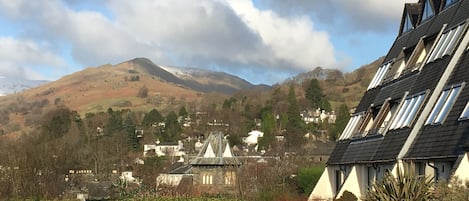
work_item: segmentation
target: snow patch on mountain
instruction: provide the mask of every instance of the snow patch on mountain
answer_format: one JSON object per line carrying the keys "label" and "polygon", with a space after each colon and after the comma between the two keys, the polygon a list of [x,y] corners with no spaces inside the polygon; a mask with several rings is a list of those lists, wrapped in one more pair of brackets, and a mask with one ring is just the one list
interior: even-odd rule
{"label": "snow patch on mountain", "polygon": [[208,74],[215,73],[215,72],[207,70],[194,68],[188,68],[169,66],[162,66],[160,65],[161,68],[169,72],[179,78],[187,80],[192,79],[195,77],[200,77],[208,75]]}
{"label": "snow patch on mountain", "polygon": [[46,83],[50,81],[40,80],[28,80],[15,78],[11,78],[2,76],[0,76],[0,96],[4,96],[10,94],[17,93],[28,89],[33,88]]}

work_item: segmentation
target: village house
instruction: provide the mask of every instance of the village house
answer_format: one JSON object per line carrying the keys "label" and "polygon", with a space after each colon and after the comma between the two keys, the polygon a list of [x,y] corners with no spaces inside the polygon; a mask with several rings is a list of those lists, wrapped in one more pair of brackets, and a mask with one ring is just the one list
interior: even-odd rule
{"label": "village house", "polygon": [[399,31],[397,37],[376,73],[342,133],[327,162],[327,167],[311,194],[308,200],[331,200],[340,198],[345,191],[349,191],[360,199],[365,196],[372,183],[383,178],[386,172],[396,175],[398,170],[406,166],[413,166],[419,175],[430,177],[436,182],[458,178],[464,181],[469,181],[468,161],[469,130],[469,89],[466,85],[469,80],[469,53],[468,49],[469,35],[468,29],[469,21],[469,0],[419,0],[415,3],[406,3],[404,7]]}
{"label": "village house", "polygon": [[[225,137],[222,132],[211,132],[200,149],[199,153],[188,163],[178,162],[169,167],[167,172],[159,175],[157,179],[157,183],[159,187],[173,187],[173,190],[178,191],[185,191],[182,193],[189,193],[194,195],[211,194],[234,194],[238,193],[238,186],[236,181],[240,167],[242,164],[233,153],[227,139]],[[189,188],[191,192],[187,192]]]}
{"label": "village house", "polygon": [[222,193],[235,194],[238,192],[238,186],[236,181],[241,163],[233,154],[227,139],[224,136],[222,132],[216,131],[210,133],[198,155],[190,162],[192,169],[194,189],[194,194],[224,194]]}
{"label": "village house", "polygon": [[158,139],[154,144],[145,144],[144,146],[143,155],[144,157],[149,156],[156,156],[160,157],[161,156],[182,157],[185,155],[183,143],[182,141],[165,143],[161,143]]}

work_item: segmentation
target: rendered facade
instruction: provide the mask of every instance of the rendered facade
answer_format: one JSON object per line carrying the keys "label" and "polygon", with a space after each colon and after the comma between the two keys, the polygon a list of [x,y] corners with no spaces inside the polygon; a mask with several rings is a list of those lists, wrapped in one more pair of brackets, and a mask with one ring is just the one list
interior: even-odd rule
{"label": "rendered facade", "polygon": [[469,85],[469,53],[468,48],[469,0],[420,0],[416,3],[408,3],[404,6],[400,29],[394,42],[341,135],[327,163],[327,167],[308,200],[330,200],[340,197],[344,191],[350,191],[359,198],[364,196],[373,182],[383,177],[387,171],[396,174],[396,169],[406,164],[412,164],[418,174],[430,176],[436,181],[445,181],[455,176],[463,180],[469,179],[469,161],[468,157],[469,147]]}

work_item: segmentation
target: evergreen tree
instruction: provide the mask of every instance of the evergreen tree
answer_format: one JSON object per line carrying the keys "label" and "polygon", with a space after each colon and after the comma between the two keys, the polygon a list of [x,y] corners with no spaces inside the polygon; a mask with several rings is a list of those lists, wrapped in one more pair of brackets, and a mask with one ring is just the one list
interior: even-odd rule
{"label": "evergreen tree", "polygon": [[288,99],[289,105],[287,113],[288,118],[288,122],[286,126],[286,132],[285,137],[287,149],[289,149],[300,146],[303,144],[304,140],[303,141],[303,136],[305,132],[305,125],[300,116],[296,98],[295,90],[294,85],[290,85],[289,93],[288,95]]}
{"label": "evergreen tree", "polygon": [[152,109],[150,112],[145,115],[142,121],[142,125],[147,126],[151,126],[152,123],[158,122],[162,122],[164,121],[164,117],[155,109]]}
{"label": "evergreen tree", "polygon": [[320,108],[327,111],[331,111],[331,106],[321,88],[317,79],[311,79],[310,83],[305,92],[306,99],[311,103],[312,108]]}
{"label": "evergreen tree", "polygon": [[271,146],[275,139],[274,136],[275,124],[276,126],[275,118],[271,110],[265,110],[262,115],[261,131],[265,134],[264,135],[263,137],[259,139],[259,147],[260,149],[264,149],[266,150]]}
{"label": "evergreen tree", "polygon": [[350,118],[350,115],[349,110],[346,104],[343,104],[339,106],[338,110],[335,124],[330,133],[329,138],[330,140],[335,141],[339,136],[346,126]]}
{"label": "evergreen tree", "polygon": [[121,112],[117,111],[113,111],[112,107],[108,109],[108,114],[109,116],[108,121],[105,127],[105,134],[108,135],[113,135],[113,134],[121,131],[122,129],[122,119]]}
{"label": "evergreen tree", "polygon": [[182,106],[179,111],[179,114],[177,114],[181,117],[187,117],[188,115],[188,113],[185,107],[183,106]]}
{"label": "evergreen tree", "polygon": [[130,117],[132,116],[128,114],[124,122],[124,129],[127,135],[127,140],[129,145],[134,151],[138,151],[139,149],[139,140],[135,132],[136,128],[135,124],[132,118]]}
{"label": "evergreen tree", "polygon": [[164,133],[163,131],[162,136],[162,140],[168,142],[172,142],[178,140],[179,137],[182,130],[182,129],[178,121],[178,118],[175,112],[173,111],[171,111],[166,117]]}

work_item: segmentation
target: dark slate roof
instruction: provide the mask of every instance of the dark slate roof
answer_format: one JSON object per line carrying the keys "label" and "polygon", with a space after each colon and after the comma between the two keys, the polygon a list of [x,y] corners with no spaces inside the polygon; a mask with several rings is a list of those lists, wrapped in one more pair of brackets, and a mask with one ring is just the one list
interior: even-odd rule
{"label": "dark slate roof", "polygon": [[[469,133],[469,120],[460,121],[458,119],[469,99],[469,88],[467,84],[462,90],[444,122],[440,125],[426,125],[419,133],[405,158],[414,159],[425,158],[457,157],[460,154],[464,153],[464,146],[468,143]],[[447,85],[459,83],[469,80],[469,72],[466,66],[469,66],[469,53],[466,52],[458,63],[456,68],[450,77]]]}
{"label": "dark slate roof", "polygon": [[394,42],[391,48],[386,56],[384,60],[384,63],[391,61],[396,58],[405,46],[405,43],[406,45],[408,40],[411,36],[411,32],[409,33],[407,33],[397,38]]}
{"label": "dark slate roof", "polygon": [[437,34],[441,31],[443,24],[446,24],[450,22],[453,18],[456,12],[457,6],[455,6],[444,10],[434,17],[432,25],[428,30],[427,35],[429,36]]}
{"label": "dark slate roof", "polygon": [[449,56],[444,56],[444,57],[428,64],[423,67],[417,80],[410,91],[410,94],[413,94],[418,93],[424,91],[428,89],[432,89],[432,91],[440,79],[441,75],[445,72],[446,66],[449,62],[450,58]]}
{"label": "dark slate roof", "polygon": [[388,161],[395,160],[397,157],[410,132],[410,129],[406,128],[402,129],[401,129],[390,131],[386,134],[381,144],[376,153],[371,160],[374,161]]}
{"label": "dark slate roof", "polygon": [[332,165],[336,164],[340,164],[343,156],[347,149],[350,143],[350,140],[343,140],[345,141],[341,141],[337,142],[335,147],[332,153],[331,153],[327,162],[327,164],[331,164]]}
{"label": "dark slate roof", "polygon": [[[205,142],[197,156],[190,162],[191,165],[196,166],[218,166],[233,165],[238,166],[242,164],[233,154],[231,150],[227,139],[225,139],[222,132],[217,131],[215,132],[211,132]],[[216,157],[206,157],[205,154],[210,146],[215,156]],[[224,157],[223,155],[225,151],[228,151],[232,157]]]}
{"label": "dark slate roof", "polygon": [[447,9],[449,13],[455,13],[453,12],[455,11],[451,12],[451,10],[454,10],[458,9],[454,16],[453,18],[452,16],[452,20],[448,27],[450,28],[451,27],[455,26],[460,23],[465,21],[468,17],[469,19],[469,1],[460,1],[455,5]]}
{"label": "dark slate roof", "polygon": [[369,162],[375,154],[383,140],[382,136],[380,134],[379,136],[375,136],[371,138],[363,138],[357,141],[352,141],[348,147],[341,161],[343,163],[356,163],[365,162],[363,163]]}
{"label": "dark slate roof", "polygon": [[192,166],[190,165],[185,164],[182,162],[177,162],[173,164],[168,168],[168,174],[188,174],[192,173]]}
{"label": "dark slate roof", "polygon": [[355,113],[357,113],[365,111],[369,108],[370,104],[374,102],[373,101],[380,90],[379,86],[378,88],[371,89],[367,91],[366,92],[362,98],[355,111]]}

